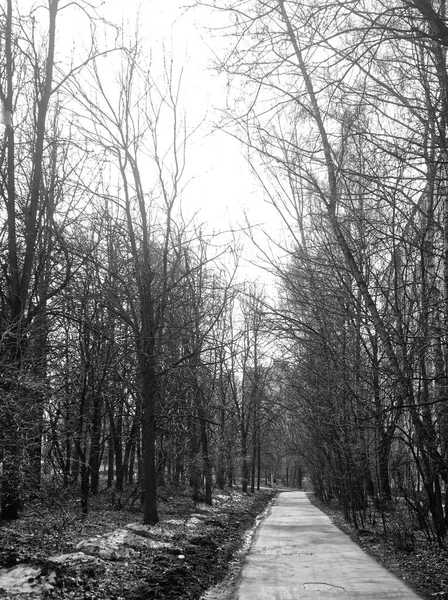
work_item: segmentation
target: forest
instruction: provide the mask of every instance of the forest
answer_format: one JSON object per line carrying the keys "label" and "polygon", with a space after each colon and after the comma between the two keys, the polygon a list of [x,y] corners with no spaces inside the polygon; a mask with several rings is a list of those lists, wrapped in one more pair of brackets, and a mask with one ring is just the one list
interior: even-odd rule
{"label": "forest", "polygon": [[[157,62],[143,43],[144,24],[134,31],[108,20],[93,1],[44,0],[35,3],[7,0],[0,12],[0,100],[1,104],[0,207],[0,450],[1,520],[14,520],[41,490],[70,488],[79,491],[80,511],[87,515],[91,499],[107,486],[119,495],[130,488],[143,499],[145,525],[158,523],[158,491],[168,485],[188,490],[193,500],[212,504],[212,490],[239,485],[244,493],[278,482],[298,488],[305,473],[320,500],[337,500],[347,519],[361,528],[371,507],[382,517],[399,506],[428,540],[445,545],[448,525],[448,131],[448,29],[445,0],[223,0],[189,3],[202,24],[214,13],[225,19],[207,35],[221,39],[213,67],[228,78],[227,109],[216,116],[216,125],[242,144],[260,201],[270,206],[282,224],[281,233],[248,223],[244,230],[272,284],[239,276],[238,244],[226,242],[181,210],[190,141],[195,133],[182,106],[183,77],[169,51]],[[67,50],[62,32],[75,14],[85,24],[83,43]]]}

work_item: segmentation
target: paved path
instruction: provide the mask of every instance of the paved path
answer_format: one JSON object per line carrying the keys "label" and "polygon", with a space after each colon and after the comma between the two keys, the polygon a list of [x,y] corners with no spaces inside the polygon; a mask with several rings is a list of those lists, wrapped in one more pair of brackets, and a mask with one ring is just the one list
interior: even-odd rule
{"label": "paved path", "polygon": [[410,600],[421,599],[400,580],[378,564],[336,527],[324,513],[310,503],[304,492],[282,492],[276,500],[269,514],[259,526],[244,566],[236,597],[240,600],[307,600],[311,599]]}

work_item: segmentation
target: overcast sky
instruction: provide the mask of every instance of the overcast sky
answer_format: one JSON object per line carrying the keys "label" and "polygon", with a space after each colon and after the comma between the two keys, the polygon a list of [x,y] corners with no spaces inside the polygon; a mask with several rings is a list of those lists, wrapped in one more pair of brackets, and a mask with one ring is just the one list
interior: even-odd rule
{"label": "overcast sky", "polygon": [[[229,90],[226,74],[218,74],[214,68],[214,53],[218,54],[223,51],[225,41],[219,36],[213,36],[207,28],[226,24],[219,15],[197,9],[185,11],[186,0],[104,0],[98,11],[99,15],[133,32],[138,14],[141,35],[145,38],[154,55],[154,64],[161,57],[163,45],[172,53],[175,63],[184,68],[183,85],[183,99],[188,125],[192,128],[203,121],[201,126],[191,139],[187,152],[187,169],[186,178],[189,182],[182,195],[182,207],[186,216],[197,214],[198,223],[207,223],[208,231],[224,231],[244,225],[246,213],[252,223],[273,228],[273,215],[263,201],[261,192],[244,158],[244,149],[229,135],[216,129],[220,113],[225,108]],[[61,12],[59,20],[59,44],[68,47],[80,47],[84,35],[89,39],[89,22],[82,12],[78,10],[78,21],[73,21],[74,11]],[[255,253],[250,243],[246,240],[244,257],[252,259]]]}

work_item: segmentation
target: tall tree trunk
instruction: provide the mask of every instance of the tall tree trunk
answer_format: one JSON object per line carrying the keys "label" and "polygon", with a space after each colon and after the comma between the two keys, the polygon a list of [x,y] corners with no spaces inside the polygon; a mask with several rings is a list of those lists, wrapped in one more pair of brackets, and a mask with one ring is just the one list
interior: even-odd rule
{"label": "tall tree trunk", "polygon": [[[20,261],[17,236],[16,187],[16,164],[14,131],[12,123],[12,117],[14,102],[14,48],[16,44],[13,33],[13,11],[12,0],[7,0],[4,43],[6,76],[6,92],[2,89],[2,100],[9,122],[6,126],[7,164],[7,179],[6,183],[7,197],[8,263],[8,281],[9,325],[5,337],[5,358],[9,363],[9,367],[15,371],[14,379],[18,379],[22,369],[26,349],[27,337],[26,331],[34,316],[29,309],[29,298],[31,281],[34,274],[36,244],[39,228],[37,217],[40,205],[44,147],[47,114],[52,90],[58,0],[52,0],[49,5],[49,17],[47,51],[43,84],[39,91],[41,95],[37,98],[36,117],[36,128],[34,134],[32,157],[32,170],[24,235],[23,254]],[[20,446],[14,447],[14,439],[5,440],[9,455],[13,463],[11,467],[5,462],[2,471],[9,477],[2,476],[1,519],[17,518],[20,501],[20,483],[18,474],[22,471]],[[40,448],[41,432],[38,424],[34,439],[35,460],[35,468]],[[35,405],[37,422],[41,421],[40,416],[41,404]]]}
{"label": "tall tree trunk", "polygon": [[243,493],[247,493],[248,488],[249,472],[248,448],[247,445],[247,437],[248,437],[246,428],[243,425],[243,430],[241,436],[241,457],[242,461],[241,474],[241,484]]}
{"label": "tall tree trunk", "polygon": [[93,404],[93,414],[91,440],[90,464],[91,482],[91,491],[92,495],[96,495],[98,492],[99,484],[102,449],[101,445],[102,427],[102,395],[99,391],[95,396]]}
{"label": "tall tree trunk", "polygon": [[226,452],[226,418],[225,403],[226,395],[225,392],[221,394],[221,406],[219,412],[219,423],[218,446],[218,455],[216,469],[216,484],[219,489],[224,490],[226,483],[226,469],[227,465]]}
{"label": "tall tree trunk", "polygon": [[198,421],[194,413],[190,418],[190,470],[189,474],[190,484],[192,491],[192,500],[195,502],[200,502],[201,498],[200,492],[201,488],[201,471],[199,463],[199,459],[200,443],[198,431]]}
{"label": "tall tree trunk", "polygon": [[207,426],[204,409],[201,407],[199,411],[202,454],[202,458],[204,470],[205,482],[205,495],[204,499],[205,503],[211,506],[212,504],[212,486],[213,482],[212,471],[212,465],[209,453],[209,446],[208,441]]}
{"label": "tall tree trunk", "polygon": [[108,467],[107,485],[108,489],[112,487],[114,479],[114,456],[115,458],[113,441],[111,432],[109,432],[108,447],[108,459],[107,463]]}
{"label": "tall tree trunk", "polygon": [[254,407],[253,416],[253,424],[252,447],[251,472],[251,493],[255,493],[255,483],[256,472],[257,452],[258,443],[257,426],[257,412],[256,407]]}
{"label": "tall tree trunk", "polygon": [[144,524],[155,525],[159,520],[157,506],[156,454],[156,430],[155,401],[157,388],[155,368],[151,356],[154,348],[146,346],[147,351],[142,358],[142,381],[143,385],[142,396],[142,439],[144,490],[145,505],[144,510]]}

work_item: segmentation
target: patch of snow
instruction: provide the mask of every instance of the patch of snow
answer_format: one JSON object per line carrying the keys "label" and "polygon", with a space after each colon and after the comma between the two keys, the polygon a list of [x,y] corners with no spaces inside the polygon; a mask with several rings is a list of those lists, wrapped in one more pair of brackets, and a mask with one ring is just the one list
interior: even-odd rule
{"label": "patch of snow", "polygon": [[186,526],[190,528],[195,527],[198,525],[203,523],[204,521],[203,517],[197,516],[198,515],[194,515],[190,517],[186,523]]}
{"label": "patch of snow", "polygon": [[152,534],[154,529],[154,526],[146,525],[138,522],[134,522],[129,524],[124,527],[132,532],[143,537],[149,538]]}
{"label": "patch of snow", "polygon": [[78,562],[85,563],[94,561],[96,558],[83,552],[75,552],[71,553],[54,556],[49,557],[49,561],[60,564],[65,564]]}
{"label": "patch of snow", "polygon": [[216,509],[215,507],[208,504],[203,503],[199,503],[196,505],[201,511],[206,512],[211,512],[216,511]]}
{"label": "patch of snow", "polygon": [[129,530],[129,528],[125,528],[116,530],[111,533],[81,541],[75,548],[89,555],[97,556],[107,560],[122,560],[130,557],[138,551],[151,548],[171,547],[169,543],[163,542],[138,535]]}
{"label": "patch of snow", "polygon": [[179,529],[184,526],[184,520],[179,519],[171,519],[158,524],[154,526],[151,531],[151,538],[155,538],[160,537],[167,538],[173,537]]}
{"label": "patch of snow", "polygon": [[21,594],[28,594],[33,598],[41,598],[45,591],[52,589],[56,578],[56,573],[52,571],[44,577],[42,577],[42,569],[26,565],[21,565],[6,569],[0,569],[0,597],[6,593],[6,597],[9,598]]}
{"label": "patch of snow", "polygon": [[183,519],[167,519],[162,522],[164,523],[160,524],[160,526],[162,529],[163,531],[163,526],[166,525],[183,525],[184,521]]}

